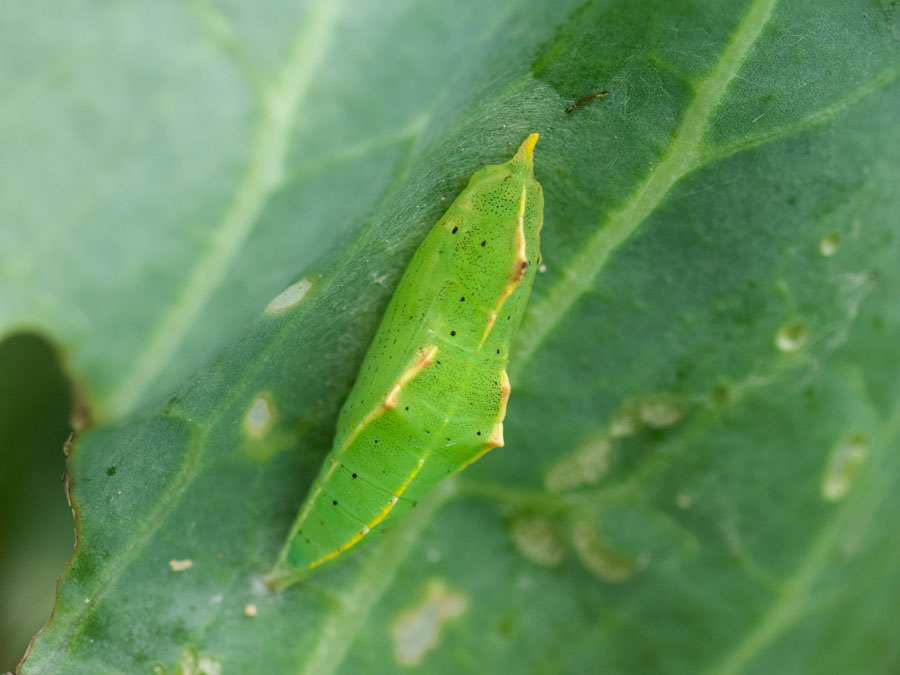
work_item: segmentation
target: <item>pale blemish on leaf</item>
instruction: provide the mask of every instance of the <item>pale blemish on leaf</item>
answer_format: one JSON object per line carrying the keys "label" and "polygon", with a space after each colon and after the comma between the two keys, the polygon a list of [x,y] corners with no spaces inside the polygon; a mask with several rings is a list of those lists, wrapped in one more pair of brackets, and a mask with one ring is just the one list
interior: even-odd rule
{"label": "pale blemish on leaf", "polygon": [[609,469],[609,455],[613,444],[607,435],[597,435],[589,438],[570,453],[562,457],[549,468],[544,477],[544,482],[547,489],[553,492],[558,492],[568,490],[582,486],[596,484]]}
{"label": "pale blemish on leaf", "polygon": [[268,396],[264,394],[259,394],[251,403],[244,418],[244,427],[248,434],[253,437],[258,439],[264,436],[271,426],[274,418],[273,410],[273,406]]}
{"label": "pale blemish on leaf", "polygon": [[[195,647],[191,646],[186,646],[182,648],[177,665],[173,671],[173,675],[222,675],[223,671],[223,665],[221,660],[208,655],[200,655]],[[156,675],[166,675],[168,671],[162,665],[155,665],[151,671]]]}
{"label": "pale blemish on leaf", "polygon": [[840,244],[839,235],[836,233],[830,233],[821,239],[819,243],[819,251],[822,256],[829,257],[837,253]]}
{"label": "pale blemish on leaf", "polygon": [[609,422],[609,435],[615,438],[624,437],[632,435],[637,431],[638,425],[638,421],[636,420],[632,411],[628,409],[623,409],[616,413]]}
{"label": "pale blemish on leaf", "polygon": [[534,590],[536,585],[533,577],[528,574],[522,574],[517,577],[515,581],[515,587],[517,591],[524,592],[529,592]]}
{"label": "pale blemish on leaf", "polygon": [[513,543],[518,551],[525,557],[538,565],[550,567],[557,566],[563,561],[565,553],[565,543],[562,536],[552,521],[548,517],[528,515],[516,518],[511,525],[510,534]]}
{"label": "pale blemish on leaf", "polygon": [[442,626],[447,620],[459,616],[466,610],[467,602],[463,595],[448,590],[443,582],[437,580],[430,582],[425,599],[420,605],[400,615],[392,626],[392,638],[395,658],[400,664],[409,667],[421,664],[426,654],[438,644]]}
{"label": "pale blemish on leaf", "polygon": [[582,517],[575,522],[572,532],[573,544],[579,560],[585,568],[600,580],[611,583],[622,583],[632,577],[636,570],[634,561],[609,549],[599,532],[594,521],[588,517]]}
{"label": "pale blemish on leaf", "polygon": [[697,495],[690,493],[679,493],[676,498],[676,504],[679,508],[683,509],[687,509],[691,507],[695,504],[697,500]]}
{"label": "pale blemish on leaf", "polygon": [[188,559],[182,560],[173,559],[169,561],[170,568],[175,572],[180,572],[185,571],[189,569],[193,566],[193,560]]}
{"label": "pale blemish on leaf", "polygon": [[799,319],[795,319],[783,324],[776,334],[775,339],[776,348],[784,352],[793,352],[802,348],[806,342],[808,335],[808,329],[806,323]]}
{"label": "pale blemish on leaf", "polygon": [[853,486],[868,452],[868,445],[865,436],[859,433],[853,433],[840,441],[831,452],[821,484],[821,494],[826,501],[837,501],[845,497]]}
{"label": "pale blemish on leaf", "polygon": [[250,617],[256,617],[258,612],[256,604],[247,604],[244,608],[244,612],[245,616]]}
{"label": "pale blemish on leaf", "polygon": [[266,312],[270,314],[278,314],[286,311],[301,301],[305,296],[312,286],[312,281],[308,278],[304,278],[299,281],[289,286],[271,301],[266,308]]}
{"label": "pale blemish on leaf", "polygon": [[203,656],[198,659],[198,668],[196,672],[200,675],[221,675],[223,669],[221,661],[215,659],[207,656]]}
{"label": "pale blemish on leaf", "polygon": [[642,422],[647,426],[656,429],[669,427],[681,420],[684,414],[684,408],[681,402],[672,396],[660,395],[655,395],[640,399],[635,402],[636,409]]}

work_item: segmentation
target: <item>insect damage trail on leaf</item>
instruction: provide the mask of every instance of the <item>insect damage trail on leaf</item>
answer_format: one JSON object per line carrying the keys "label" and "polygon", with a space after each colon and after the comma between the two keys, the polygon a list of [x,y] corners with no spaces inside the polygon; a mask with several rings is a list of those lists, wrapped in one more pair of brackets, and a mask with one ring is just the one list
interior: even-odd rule
{"label": "insect damage trail on leaf", "polygon": [[503,444],[503,422],[510,390],[506,369],[510,342],[520,322],[540,262],[539,237],[543,215],[543,193],[533,174],[533,152],[539,134],[531,134],[508,162],[479,169],[416,251],[396,290],[339,417],[333,446],[305,499],[278,560],[266,581],[280,590],[335,561],[373,532],[410,510],[435,484]]}

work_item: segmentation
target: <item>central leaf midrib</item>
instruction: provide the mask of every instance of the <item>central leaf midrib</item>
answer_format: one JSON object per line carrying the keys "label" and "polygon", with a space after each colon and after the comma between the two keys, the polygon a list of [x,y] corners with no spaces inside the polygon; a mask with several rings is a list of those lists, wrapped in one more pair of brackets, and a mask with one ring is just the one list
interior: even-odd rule
{"label": "central leaf midrib", "polygon": [[736,29],[733,37],[713,69],[695,88],[695,96],[689,104],[673,137],[668,154],[656,167],[651,166],[645,179],[632,191],[631,195],[622,205],[607,216],[605,224],[589,239],[582,252],[569,261],[562,277],[543,297],[533,300],[522,326],[513,356],[511,374],[513,379],[551,332],[558,326],[581,296],[590,291],[597,277],[605,267],[612,253],[633,236],[640,226],[660,205],[674,185],[688,173],[703,164],[702,147],[703,139],[728,88],[767,24],[778,0],[755,0]]}
{"label": "central leaf midrib", "polygon": [[[629,238],[643,221],[659,204],[673,185],[702,160],[698,151],[714,112],[723,98],[725,91],[768,22],[777,0],[756,0],[750,7],[711,74],[698,86],[695,97],[687,109],[667,157],[634,192],[632,198],[610,217],[608,226],[593,237],[584,253],[575,259],[566,276],[541,302],[539,306],[530,308],[527,317],[534,317],[533,327],[523,326],[526,336],[523,347],[513,356],[519,364],[525,364],[535,349],[583,293],[587,291],[605,264],[609,254]],[[338,671],[347,649],[339,647],[343,644],[350,645],[355,639],[355,631],[337,634],[323,629],[308,665],[322,663],[321,655],[327,655],[327,672]],[[369,600],[365,604],[368,613],[390,584],[381,584],[376,596],[366,591],[366,584],[361,580],[345,597],[345,605],[356,606],[353,597],[363,592]],[[394,544],[407,551],[416,537],[405,536],[407,524],[402,520],[395,529],[397,535]],[[393,578],[392,571],[373,563],[366,566],[365,579]],[[427,521],[416,519],[415,530],[421,532]],[[341,613],[326,618],[330,626]],[[436,507],[427,514],[429,519],[440,509]],[[359,619],[354,624],[357,631],[364,622]],[[402,560],[405,555],[385,560]]]}

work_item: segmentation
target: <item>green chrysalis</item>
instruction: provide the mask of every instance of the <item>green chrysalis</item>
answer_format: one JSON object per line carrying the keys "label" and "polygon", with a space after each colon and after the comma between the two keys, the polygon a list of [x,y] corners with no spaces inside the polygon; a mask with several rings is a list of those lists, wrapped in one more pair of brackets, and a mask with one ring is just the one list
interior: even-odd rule
{"label": "green chrysalis", "polygon": [[511,161],[479,170],[418,248],[397,288],[362,365],[361,372],[340,413],[333,447],[308,493],[268,582],[282,589],[337,560],[372,532],[403,514],[440,481],[503,443],[503,425],[510,388],[505,368],[511,339],[521,320],[540,259],[539,238],[543,215],[543,191],[533,175],[533,151],[538,138],[537,133],[529,135]]}

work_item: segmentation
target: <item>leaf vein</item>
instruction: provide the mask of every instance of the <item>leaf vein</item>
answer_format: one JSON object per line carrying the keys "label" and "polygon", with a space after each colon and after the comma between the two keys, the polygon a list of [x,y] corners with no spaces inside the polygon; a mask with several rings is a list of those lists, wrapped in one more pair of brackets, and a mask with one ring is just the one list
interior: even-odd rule
{"label": "leaf vein", "polygon": [[702,140],[729,85],[736,78],[743,63],[767,25],[778,0],[754,0],[713,69],[698,85],[671,143],[669,152],[658,166],[652,168],[642,183],[637,186],[628,200],[607,216],[605,226],[599,229],[567,266],[566,274],[541,298],[533,300],[519,333],[510,375],[513,379],[581,297],[590,290],[595,280],[605,267],[612,253],[629,240],[642,224],[663,201],[671,189],[680,179],[700,165]]}
{"label": "leaf vein", "polygon": [[710,164],[727,158],[737,153],[804,132],[829,121],[857,103],[898,79],[900,75],[900,66],[887,69],[868,82],[828,105],[792,123],[766,131],[750,134],[733,142],[707,148],[703,155],[702,165]]}
{"label": "leaf vein", "polygon": [[185,284],[143,350],[135,358],[134,366],[118,387],[109,394],[100,407],[100,414],[116,418],[130,411],[157,376],[159,364],[164,363],[175,353],[224,278],[229,268],[268,202],[282,182],[287,153],[298,110],[302,107],[334,32],[334,27],[339,14],[339,4],[325,0],[319,0],[310,10],[296,39],[288,60],[274,84],[267,91],[263,100],[261,121],[245,175],[229,208],[213,233],[209,249],[190,272]]}

